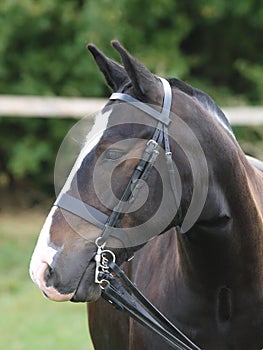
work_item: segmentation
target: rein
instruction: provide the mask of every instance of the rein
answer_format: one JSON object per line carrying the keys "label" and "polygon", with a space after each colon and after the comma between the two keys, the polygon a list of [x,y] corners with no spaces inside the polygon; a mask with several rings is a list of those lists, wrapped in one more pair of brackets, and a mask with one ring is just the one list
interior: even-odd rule
{"label": "rein", "polygon": [[66,193],[60,194],[54,205],[58,207],[66,210],[78,216],[102,229],[102,234],[96,239],[97,252],[95,258],[96,265],[95,274],[95,283],[99,284],[102,290],[102,297],[115,306],[116,308],[125,312],[131,317],[147,328],[153,331],[157,334],[174,349],[181,350],[202,350],[195,344],[176,327],[158,310],[143,295],[120,268],[116,265],[114,253],[108,249],[104,249],[107,241],[109,237],[114,237],[121,241],[125,247],[133,246],[132,237],[128,237],[125,233],[119,226],[121,220],[125,212],[125,208],[128,208],[135,199],[141,187],[141,180],[146,181],[156,161],[159,154],[159,148],[164,144],[165,153],[167,168],[169,175],[170,183],[175,200],[176,208],[179,209],[178,199],[176,195],[176,190],[175,175],[169,141],[168,132],[168,127],[170,123],[170,112],[172,100],[172,93],[170,85],[167,80],[160,78],[164,89],[164,98],[161,112],[126,94],[122,93],[113,93],[109,100],[121,100],[134,106],[157,120],[157,125],[152,137],[148,142],[141,158],[133,173],[129,182],[121,198],[109,216],[106,215],[97,209]]}
{"label": "rein", "polygon": [[146,328],[152,331],[164,340],[171,348],[179,350],[202,350],[181,331],[166,318],[139,290],[133,282],[129,279],[125,273],[115,262],[115,256],[113,252],[98,245],[98,238],[96,242],[98,248],[95,258],[96,265],[95,282],[99,284],[102,291],[102,297],[116,308],[117,310],[122,311]]}

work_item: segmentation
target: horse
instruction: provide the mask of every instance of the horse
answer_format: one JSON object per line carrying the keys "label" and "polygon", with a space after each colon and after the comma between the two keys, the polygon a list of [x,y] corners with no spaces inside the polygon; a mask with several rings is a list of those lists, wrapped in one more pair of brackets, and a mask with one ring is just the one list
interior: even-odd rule
{"label": "horse", "polygon": [[[100,297],[103,286],[94,279],[96,268],[95,256],[100,245],[113,252],[117,264],[122,266],[130,278],[166,317],[203,350],[259,350],[263,348],[263,196],[263,167],[261,162],[245,155],[239,145],[223,112],[207,94],[175,78],[163,79],[152,73],[116,40],[111,43],[121,56],[122,65],[111,59],[91,43],[88,47],[110,88],[114,91],[113,96],[101,111],[100,121],[101,131],[90,147],[83,147],[58,200],[54,204],[43,226],[30,262],[30,276],[47,298],[56,301],[88,302],[90,330],[95,349],[102,350],[121,349],[160,350],[172,348],[156,335],[147,330],[125,314],[121,313]],[[133,199],[129,205],[123,195],[135,172],[139,172],[145,152],[150,147],[154,148],[150,156],[156,158],[143,180],[140,177],[129,193]],[[119,210],[115,224],[106,226],[103,220],[112,217],[119,203],[124,205],[123,211]],[[84,211],[95,210],[92,219],[81,213],[81,206]],[[143,163],[145,173],[151,163],[149,159]],[[96,223],[101,216],[104,224]],[[101,234],[107,230],[107,239]]]}

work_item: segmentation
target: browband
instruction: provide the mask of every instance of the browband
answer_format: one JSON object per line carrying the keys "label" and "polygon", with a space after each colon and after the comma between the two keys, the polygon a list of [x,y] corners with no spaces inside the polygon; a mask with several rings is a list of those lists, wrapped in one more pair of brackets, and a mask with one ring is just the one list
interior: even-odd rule
{"label": "browband", "polygon": [[112,94],[109,99],[112,100],[120,100],[128,103],[135,106],[137,108],[148,114],[163,124],[167,126],[168,126],[171,120],[170,119],[169,114],[170,116],[170,111],[172,99],[172,94],[171,87],[168,81],[165,79],[159,77],[163,85],[164,90],[164,94],[163,107],[161,112],[158,112],[157,110],[150,106],[138,100],[127,94],[123,93],[119,93],[117,92]]}

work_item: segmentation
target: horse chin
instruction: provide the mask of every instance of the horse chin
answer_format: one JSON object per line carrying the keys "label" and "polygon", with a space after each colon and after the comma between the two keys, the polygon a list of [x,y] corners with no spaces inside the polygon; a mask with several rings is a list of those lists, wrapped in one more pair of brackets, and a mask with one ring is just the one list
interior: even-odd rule
{"label": "horse chin", "polygon": [[95,270],[95,264],[89,264],[89,265],[86,270],[82,277],[78,286],[73,296],[70,301],[73,302],[92,302],[97,300],[101,295],[101,289],[99,285],[94,282]]}

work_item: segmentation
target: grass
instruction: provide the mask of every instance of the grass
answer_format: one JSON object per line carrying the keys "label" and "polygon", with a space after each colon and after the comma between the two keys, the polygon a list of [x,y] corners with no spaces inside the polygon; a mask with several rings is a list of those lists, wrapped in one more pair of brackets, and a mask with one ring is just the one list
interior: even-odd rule
{"label": "grass", "polygon": [[1,311],[0,324],[0,348],[11,350],[30,350],[34,349],[43,350],[70,350],[74,349],[83,350],[93,350],[88,331],[86,304],[59,303],[51,302],[44,298],[39,290],[32,282],[28,273],[29,262],[39,232],[45,218],[45,214],[33,211],[29,212],[16,212],[0,215],[0,307]]}

